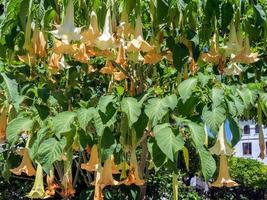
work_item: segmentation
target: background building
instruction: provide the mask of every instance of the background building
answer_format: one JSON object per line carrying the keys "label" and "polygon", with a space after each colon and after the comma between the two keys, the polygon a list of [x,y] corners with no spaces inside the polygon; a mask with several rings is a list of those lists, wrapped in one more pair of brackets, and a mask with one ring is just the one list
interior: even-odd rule
{"label": "background building", "polygon": [[[235,149],[236,152],[234,156],[239,157],[247,158],[256,159],[262,162],[267,165],[267,156],[262,160],[258,157],[260,152],[259,143],[259,128],[257,124],[253,120],[249,120],[247,121],[241,121],[240,124],[241,129],[243,134],[241,140],[236,144]],[[265,148],[267,145],[267,128],[263,126],[263,130],[265,141]],[[267,152],[265,149],[265,154],[267,154]]]}

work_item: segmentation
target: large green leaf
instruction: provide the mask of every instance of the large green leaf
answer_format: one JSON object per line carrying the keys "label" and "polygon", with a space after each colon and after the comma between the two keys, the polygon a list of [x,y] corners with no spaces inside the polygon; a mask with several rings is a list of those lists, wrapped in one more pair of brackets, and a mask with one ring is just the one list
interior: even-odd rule
{"label": "large green leaf", "polygon": [[166,123],[164,124],[158,125],[153,128],[153,132],[155,136],[156,141],[159,147],[164,154],[172,161],[176,160],[175,159],[175,153],[176,153],[183,148],[184,144],[184,142],[181,136],[175,136],[170,126],[170,124]]}
{"label": "large green leaf", "polygon": [[126,113],[128,119],[129,127],[131,128],[133,124],[137,121],[139,116],[140,116],[141,112],[141,106],[137,101],[137,100],[131,97],[125,97],[127,98],[123,98],[123,100],[121,102],[121,111],[125,113]]}
{"label": "large green leaf", "polygon": [[151,157],[155,166],[155,169],[156,171],[160,169],[160,167],[164,164],[166,160],[166,156],[161,150],[157,144],[155,140],[155,138],[150,138],[148,141],[148,149],[151,155]]}
{"label": "large green leaf", "polygon": [[201,162],[201,169],[204,177],[207,182],[213,175],[216,170],[216,163],[211,154],[203,147],[198,147],[197,150],[199,154]]}
{"label": "large green leaf", "polygon": [[202,114],[204,120],[207,125],[211,130],[214,133],[218,132],[220,126],[225,120],[226,119],[225,110],[223,107],[219,106],[212,109],[213,110],[208,110],[208,108],[206,107],[204,107]]}
{"label": "large green leaf", "polygon": [[103,96],[99,99],[98,106],[100,111],[104,113],[106,112],[107,107],[110,103],[114,102],[114,98],[116,98],[112,95],[106,95],[108,96]]}
{"label": "large green leaf", "polygon": [[254,90],[252,90],[247,88],[243,88],[239,90],[238,89],[238,93],[242,99],[244,103],[245,108],[247,109],[250,106],[248,105],[253,105],[257,97],[257,92]]}
{"label": "large green leaf", "polygon": [[85,131],[86,131],[86,128],[89,122],[93,119],[94,113],[95,112],[96,112],[95,108],[92,107],[88,109],[84,108],[81,108],[77,110],[77,116],[80,127]]}
{"label": "large green leaf", "polygon": [[46,173],[48,173],[51,167],[54,162],[61,159],[61,156],[65,147],[67,142],[66,141],[65,137],[64,137],[59,141],[54,138],[50,138],[42,142],[38,150],[38,154],[37,158],[38,160],[42,165]]}
{"label": "large green leaf", "polygon": [[205,142],[205,132],[204,127],[201,126],[194,122],[188,122],[188,126],[191,131],[191,136],[196,146],[203,146]]}
{"label": "large green leaf", "polygon": [[7,138],[9,143],[10,143],[12,147],[18,139],[20,133],[24,132],[31,131],[33,126],[33,120],[27,117],[19,117],[14,119],[8,124],[7,129]]}
{"label": "large green leaf", "polygon": [[189,99],[192,94],[193,89],[194,89],[197,84],[197,79],[195,78],[190,78],[186,80],[182,81],[178,87],[178,91],[180,95],[180,96],[184,103],[187,99]]}
{"label": "large green leaf", "polygon": [[214,108],[221,105],[224,99],[224,93],[223,89],[216,88],[212,88],[212,107]]}
{"label": "large green leaf", "polygon": [[148,100],[148,104],[145,107],[145,112],[149,119],[152,123],[153,127],[155,125],[168,113],[169,109],[169,108],[173,110],[176,106],[178,102],[177,97],[177,96],[173,94],[174,95],[166,96],[166,97],[161,99],[159,98],[153,98]]}
{"label": "large green leaf", "polygon": [[241,134],[239,124],[237,121],[238,120],[236,120],[230,116],[226,119],[228,119],[230,128],[232,135],[232,142],[231,140],[232,146],[235,146],[237,144],[241,137]]}
{"label": "large green leaf", "polygon": [[2,73],[1,74],[2,76],[6,85],[7,90],[10,100],[14,105],[17,109],[18,107],[18,105],[23,101],[24,97],[19,95],[18,88],[18,84],[15,79],[13,79],[9,78],[6,74]]}
{"label": "large green leaf", "polygon": [[74,112],[69,111],[65,111],[60,113],[54,117],[52,123],[53,121],[53,129],[54,133],[58,135],[58,134],[65,133],[71,131],[71,126],[73,123],[77,114]]}

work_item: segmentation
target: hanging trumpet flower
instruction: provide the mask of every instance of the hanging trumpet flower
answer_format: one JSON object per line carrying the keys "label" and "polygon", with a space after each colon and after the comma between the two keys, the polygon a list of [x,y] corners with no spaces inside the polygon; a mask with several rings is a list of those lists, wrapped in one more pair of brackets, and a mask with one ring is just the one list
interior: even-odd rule
{"label": "hanging trumpet flower", "polygon": [[82,63],[87,63],[89,59],[89,56],[87,55],[86,48],[85,44],[81,43],[76,51],[73,56],[74,59]]}
{"label": "hanging trumpet flower", "polygon": [[258,55],[257,53],[251,53],[250,47],[249,40],[248,36],[246,36],[244,42],[243,48],[241,52],[235,55],[231,60],[231,62],[234,62],[246,64],[250,64],[258,61],[259,60]]}
{"label": "hanging trumpet flower", "polygon": [[216,33],[214,33],[211,43],[211,46],[209,52],[205,53],[202,54],[202,57],[203,61],[213,63],[217,65],[218,65],[220,61],[223,57],[220,53],[219,51],[218,34]]}
{"label": "hanging trumpet flower", "polygon": [[134,149],[131,154],[130,163],[130,165],[128,175],[126,179],[122,183],[126,185],[130,185],[133,184],[138,185],[142,185],[146,182],[144,180],[140,178],[137,160],[136,157],[136,155]]}
{"label": "hanging trumpet flower", "polygon": [[224,128],[224,122],[220,127],[220,128],[219,132],[217,136],[217,140],[214,146],[208,150],[213,154],[218,155],[220,156],[220,160],[219,175],[217,179],[214,183],[211,184],[211,186],[216,187],[222,187],[224,186],[229,187],[233,187],[238,185],[237,183],[232,180],[231,179],[229,175],[228,168],[228,163],[227,156],[229,156],[233,154],[234,151],[227,143]]}
{"label": "hanging trumpet flower", "polygon": [[61,182],[63,187],[61,193],[60,193],[63,198],[71,197],[74,196],[75,192],[75,191],[72,184],[73,184],[72,175],[72,153],[67,153],[67,157],[65,161],[64,162],[64,174]]}
{"label": "hanging trumpet flower", "polygon": [[[229,40],[228,41],[226,44],[225,48],[224,46],[225,52],[225,56],[230,56],[232,58],[236,55],[240,53],[242,50],[242,43],[240,44],[239,42],[243,40],[240,37],[238,40],[237,35],[237,34],[234,22],[232,22],[230,26]],[[238,35],[241,37],[241,34]]]}
{"label": "hanging trumpet flower", "polygon": [[112,31],[110,19],[111,18],[110,14],[110,10],[108,10],[106,14],[104,27],[102,35],[97,38],[94,42],[96,47],[101,50],[106,50],[111,48],[114,47],[114,39],[112,35]]}
{"label": "hanging trumpet flower", "polygon": [[90,21],[90,25],[88,29],[81,33],[82,39],[81,39],[83,43],[85,43],[87,45],[92,46],[97,38],[98,36],[99,38],[100,34],[98,27],[98,22],[96,13],[93,11],[91,12]]}
{"label": "hanging trumpet flower", "polygon": [[45,199],[51,197],[45,192],[44,188],[43,179],[43,170],[41,165],[37,162],[37,168],[35,180],[33,187],[29,193],[25,196],[31,199]]}
{"label": "hanging trumpet flower", "polygon": [[228,165],[227,156],[225,155],[220,155],[220,162],[219,171],[219,175],[216,181],[210,185],[213,187],[233,187],[238,186],[238,184],[230,178],[228,170]]}
{"label": "hanging trumpet flower", "polygon": [[42,57],[46,56],[46,47],[47,43],[45,38],[44,33],[36,28],[35,28],[33,33],[32,42],[32,47],[33,51],[32,54],[39,56],[37,57]]}
{"label": "hanging trumpet flower", "polygon": [[154,65],[161,61],[162,57],[162,55],[158,53],[152,51],[148,53],[144,56],[144,64],[150,64]]}
{"label": "hanging trumpet flower", "polygon": [[122,43],[119,48],[117,57],[116,62],[117,63],[124,67],[128,66],[127,65],[127,62],[125,52],[125,50]]}
{"label": "hanging trumpet flower", "polygon": [[104,188],[105,186],[112,185],[118,185],[119,183],[118,181],[114,180],[112,175],[113,163],[114,165],[112,158],[112,157],[109,158],[105,161],[103,169],[101,170],[100,177],[99,181],[94,184],[98,184]]}
{"label": "hanging trumpet flower", "polygon": [[33,166],[32,167],[32,163],[29,155],[28,150],[29,149],[25,148],[21,150],[20,149],[19,155],[22,155],[23,157],[21,164],[16,168],[12,169],[10,169],[11,172],[17,175],[21,175],[23,173],[27,174],[29,176],[34,176],[36,172]]}
{"label": "hanging trumpet flower", "polygon": [[138,51],[147,52],[152,51],[154,48],[147,42],[143,39],[142,27],[142,23],[140,15],[139,14],[136,20],[136,23],[134,36],[135,38],[131,41],[128,44],[127,51],[132,52],[140,52]]}
{"label": "hanging trumpet flower", "polygon": [[96,171],[99,165],[98,149],[96,144],[94,145],[93,146],[91,150],[90,159],[87,163],[85,163],[81,164],[81,168],[88,171]]}
{"label": "hanging trumpet flower", "polygon": [[47,176],[47,186],[46,191],[45,191],[47,195],[52,196],[56,195],[55,194],[55,190],[60,187],[59,186],[59,185],[54,182],[54,177],[55,179],[54,173],[54,169],[52,169],[54,168],[50,169],[49,174]]}
{"label": "hanging trumpet flower", "polygon": [[2,143],[6,141],[6,129],[8,121],[8,110],[9,110],[8,106],[3,106],[0,110],[0,143]]}
{"label": "hanging trumpet flower", "polygon": [[49,61],[49,65],[48,63],[49,68],[53,74],[54,73],[55,73],[59,71],[61,66],[60,67],[60,62],[62,58],[62,55],[60,54],[53,53],[50,58]]}
{"label": "hanging trumpet flower", "polygon": [[74,8],[73,1],[71,0],[69,0],[68,3],[66,10],[66,11],[63,24],[61,25],[56,25],[56,30],[50,32],[56,37],[56,38],[61,39],[62,42],[66,44],[70,44],[71,41],[76,41],[81,39],[80,32],[81,32],[81,28],[79,28],[75,27],[74,20]]}
{"label": "hanging trumpet flower", "polygon": [[233,148],[229,146],[229,145],[226,140],[225,132],[224,123],[220,126],[219,132],[217,136],[217,140],[214,146],[209,149],[209,150],[212,154],[219,155],[232,155],[234,152]]}
{"label": "hanging trumpet flower", "polygon": [[53,46],[52,51],[57,54],[63,54],[72,55],[76,52],[78,48],[77,44],[65,44],[65,43],[55,39],[54,45]]}

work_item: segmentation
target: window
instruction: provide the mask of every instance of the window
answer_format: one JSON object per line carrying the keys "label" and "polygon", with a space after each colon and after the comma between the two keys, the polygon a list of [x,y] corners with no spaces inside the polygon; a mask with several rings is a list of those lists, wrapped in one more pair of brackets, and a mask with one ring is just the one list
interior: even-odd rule
{"label": "window", "polygon": [[249,125],[245,125],[244,128],[244,134],[250,134],[250,126]]}
{"label": "window", "polygon": [[251,155],[252,153],[252,146],[251,142],[247,142],[242,144],[243,146],[243,155]]}
{"label": "window", "polygon": [[258,123],[255,127],[255,133],[259,134],[257,133],[259,133],[259,128]]}

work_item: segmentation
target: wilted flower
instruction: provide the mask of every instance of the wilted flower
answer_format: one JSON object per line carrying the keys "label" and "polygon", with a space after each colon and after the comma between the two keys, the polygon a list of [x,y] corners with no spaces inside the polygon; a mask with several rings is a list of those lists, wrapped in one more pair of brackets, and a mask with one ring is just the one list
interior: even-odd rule
{"label": "wilted flower", "polygon": [[81,36],[80,37],[81,28],[79,28],[75,27],[74,22],[74,8],[73,1],[71,0],[69,0],[68,3],[66,10],[66,12],[63,24],[58,26],[57,24],[56,28],[57,26],[57,30],[51,31],[53,35],[57,38],[62,40],[65,44],[69,44],[71,41],[75,41],[80,40]]}
{"label": "wilted flower", "polygon": [[128,171],[128,176],[122,183],[126,185],[130,185],[133,184],[138,185],[142,185],[146,182],[144,180],[140,178],[139,173],[138,165],[136,157],[134,150],[131,154],[130,164],[129,173]]}
{"label": "wilted flower", "polygon": [[43,179],[43,171],[42,167],[38,162],[37,164],[37,168],[35,180],[34,184],[32,189],[26,196],[31,199],[45,199],[51,197],[45,192],[44,188]]}
{"label": "wilted flower", "polygon": [[29,156],[28,150],[29,149],[25,148],[21,150],[20,150],[19,154],[23,156],[22,162],[21,163],[17,168],[11,169],[9,170],[13,173],[17,175],[21,175],[21,173],[24,173],[28,175],[29,176],[34,176],[36,172],[33,166],[32,167],[32,163],[31,160]]}
{"label": "wilted flower", "polygon": [[140,51],[144,52],[148,52],[154,49],[150,44],[143,39],[142,27],[142,23],[140,15],[139,15],[136,20],[135,32],[134,34],[135,38],[131,41],[128,44],[127,50],[130,52],[136,52]]}
{"label": "wilted flower", "polygon": [[82,37],[82,42],[86,43],[85,44],[90,46],[94,44],[95,39],[99,36],[100,36],[100,33],[98,27],[97,15],[96,14],[93,10],[91,13],[90,21],[90,25],[88,29],[81,33]]}
{"label": "wilted flower", "polygon": [[231,60],[231,62],[235,62],[239,63],[250,64],[258,61],[259,60],[258,55],[257,53],[251,53],[249,41],[249,39],[247,36],[244,41],[244,45],[242,51],[234,56]]}
{"label": "wilted flower", "polygon": [[54,169],[52,169],[49,171],[49,175],[47,175],[47,186],[46,191],[45,191],[47,195],[52,196],[56,195],[55,194],[55,190],[60,187],[59,186],[59,185],[54,182]]}
{"label": "wilted flower", "polygon": [[32,53],[35,55],[39,56],[40,57],[44,57],[46,54],[46,45],[47,43],[44,36],[44,33],[36,28],[35,29],[33,33],[32,41],[33,51]]}
{"label": "wilted flower", "polygon": [[110,20],[111,16],[110,15],[110,10],[108,10],[106,14],[105,22],[103,31],[102,35],[97,38],[94,43],[97,48],[102,50],[106,50],[113,47],[114,45],[114,39],[112,35],[112,30]]}
{"label": "wilted flower", "polygon": [[234,152],[233,148],[230,147],[227,142],[226,139],[224,127],[224,122],[220,127],[219,132],[217,136],[217,140],[214,146],[209,149],[209,150],[212,154],[219,155],[232,155]]}
{"label": "wilted flower", "polygon": [[26,55],[24,55],[18,56],[18,58],[20,61],[25,63],[30,66],[33,65],[35,65],[36,61],[36,57],[34,55],[28,54]]}
{"label": "wilted flower", "polygon": [[230,63],[227,68],[224,68],[224,74],[229,76],[234,75],[241,75],[239,74],[243,71],[242,70],[238,65],[237,63]]}
{"label": "wilted flower", "polygon": [[212,187],[233,187],[238,186],[238,184],[230,178],[228,168],[228,163],[227,156],[225,155],[220,155],[220,162],[219,171],[219,175],[217,179],[214,183],[211,184]]}
{"label": "wilted flower", "polygon": [[88,171],[96,171],[98,167],[99,163],[98,150],[96,143],[95,146],[94,144],[91,150],[90,159],[87,163],[85,163],[81,164],[81,168]]}

